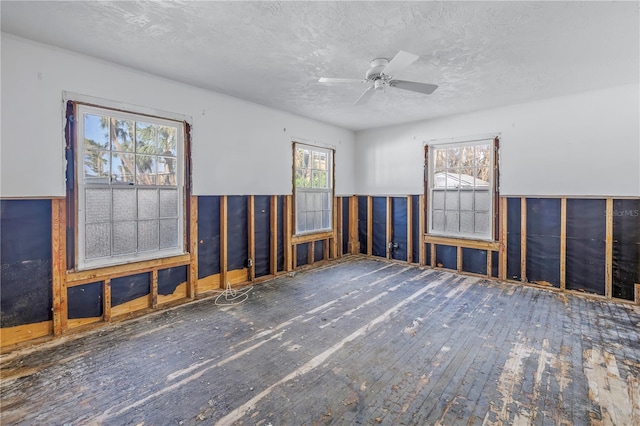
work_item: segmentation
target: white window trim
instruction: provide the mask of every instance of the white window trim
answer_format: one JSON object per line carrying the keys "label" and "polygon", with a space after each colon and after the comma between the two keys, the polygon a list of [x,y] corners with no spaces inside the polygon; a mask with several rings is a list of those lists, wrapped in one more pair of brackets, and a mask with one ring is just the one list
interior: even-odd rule
{"label": "white window trim", "polygon": [[[333,203],[334,193],[334,165],[335,149],[327,146],[318,145],[314,145],[307,142],[293,141],[293,148],[294,152],[293,163],[293,173],[292,178],[294,194],[294,204],[293,208],[294,220],[294,236],[300,236],[309,235],[332,231],[334,225],[333,221],[334,209]],[[297,146],[306,146],[311,150],[326,153],[329,160],[327,175],[328,189],[316,188],[309,188],[299,189],[295,184],[296,169],[295,166],[295,150]],[[329,228],[324,228],[298,232],[298,223],[297,204],[299,197],[298,192],[329,193],[329,208],[330,212],[329,219]]]}
{"label": "white window trim", "polygon": [[[186,245],[184,240],[186,203],[185,198],[185,177],[184,122],[173,119],[166,119],[140,113],[134,113],[117,110],[107,107],[94,106],[77,103],[75,115],[76,119],[75,139],[76,143],[75,156],[75,175],[77,227],[76,232],[76,270],[87,270],[96,268],[170,257],[186,253]],[[84,207],[85,203],[85,187],[94,185],[84,185],[84,122],[82,118],[85,113],[97,115],[107,115],[121,119],[139,121],[154,124],[169,124],[178,128],[176,146],[176,185],[178,193],[178,247],[126,254],[94,259],[85,259],[86,244]],[[166,188],[166,186],[141,186],[149,188]]]}
{"label": "white window trim", "polygon": [[[429,147],[428,182],[429,186],[428,191],[428,203],[427,234],[440,237],[465,239],[481,241],[493,241],[495,232],[494,225],[494,204],[493,200],[496,188],[495,187],[495,144],[496,134],[489,136],[476,136],[463,139],[450,139],[445,142],[441,140],[425,145]],[[433,197],[435,180],[434,176],[435,168],[435,155],[433,155],[433,150],[454,146],[458,147],[479,145],[486,142],[491,148],[490,162],[489,167],[490,171],[489,182],[490,184],[488,189],[490,198],[489,205],[489,228],[488,235],[485,236],[477,234],[459,233],[453,233],[444,231],[436,231],[432,229],[433,223]]]}

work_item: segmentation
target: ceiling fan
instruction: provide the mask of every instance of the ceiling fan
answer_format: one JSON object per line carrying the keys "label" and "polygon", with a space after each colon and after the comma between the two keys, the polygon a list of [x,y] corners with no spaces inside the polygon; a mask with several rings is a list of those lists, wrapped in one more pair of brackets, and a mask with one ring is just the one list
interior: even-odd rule
{"label": "ceiling fan", "polygon": [[370,68],[366,73],[364,79],[339,78],[327,78],[323,77],[319,79],[319,83],[368,83],[369,87],[364,91],[356,101],[354,105],[361,105],[367,103],[376,91],[384,90],[387,86],[422,93],[427,95],[433,93],[438,86],[433,84],[423,83],[393,79],[393,74],[411,64],[417,60],[419,56],[403,51],[399,51],[390,61],[385,58],[379,58],[373,59],[370,63]]}

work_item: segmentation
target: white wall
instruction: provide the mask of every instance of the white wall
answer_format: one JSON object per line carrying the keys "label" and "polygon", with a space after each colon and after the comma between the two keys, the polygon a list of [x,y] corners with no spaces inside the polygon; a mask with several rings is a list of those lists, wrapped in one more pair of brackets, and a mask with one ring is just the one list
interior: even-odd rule
{"label": "white wall", "polygon": [[62,100],[64,91],[192,117],[192,174],[194,195],[290,194],[292,185],[292,137],[336,147],[336,195],[354,194],[354,136],[353,132],[209,91],[189,86],[53,47],[2,34],[1,47],[1,95],[0,196],[5,197],[48,197],[65,195]]}
{"label": "white wall", "polygon": [[356,193],[366,195],[391,195],[418,194],[423,192],[423,145],[425,141],[491,133],[501,133],[501,195],[550,196],[640,196],[640,88],[637,84],[612,88],[461,115],[384,128],[366,130],[356,133]]}

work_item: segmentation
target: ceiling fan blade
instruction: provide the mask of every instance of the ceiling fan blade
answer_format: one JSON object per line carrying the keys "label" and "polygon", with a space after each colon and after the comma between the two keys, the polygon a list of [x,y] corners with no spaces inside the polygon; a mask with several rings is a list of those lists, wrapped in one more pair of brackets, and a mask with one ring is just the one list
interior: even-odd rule
{"label": "ceiling fan blade", "polygon": [[403,51],[399,51],[395,56],[386,66],[381,72],[388,76],[392,76],[394,72],[395,72],[404,68],[416,61],[419,57],[419,56]]}
{"label": "ceiling fan blade", "polygon": [[427,95],[431,94],[436,90],[438,86],[433,84],[422,83],[409,81],[397,80],[390,80],[387,84],[391,87],[422,93]]}
{"label": "ceiling fan blade", "polygon": [[366,80],[361,79],[341,78],[323,78],[325,77],[318,79],[318,82],[323,83],[360,83]]}
{"label": "ceiling fan blade", "polygon": [[365,90],[360,96],[354,104],[354,106],[362,105],[367,103],[368,102],[375,92],[375,90],[373,86],[371,86]]}

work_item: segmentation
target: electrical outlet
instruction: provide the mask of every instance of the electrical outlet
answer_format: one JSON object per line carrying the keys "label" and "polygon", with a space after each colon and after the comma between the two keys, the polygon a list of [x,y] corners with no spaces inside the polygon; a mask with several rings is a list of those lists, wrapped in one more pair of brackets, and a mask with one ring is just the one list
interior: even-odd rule
{"label": "electrical outlet", "polygon": [[250,268],[253,266],[253,259],[249,258],[246,263],[247,263],[247,267]]}

